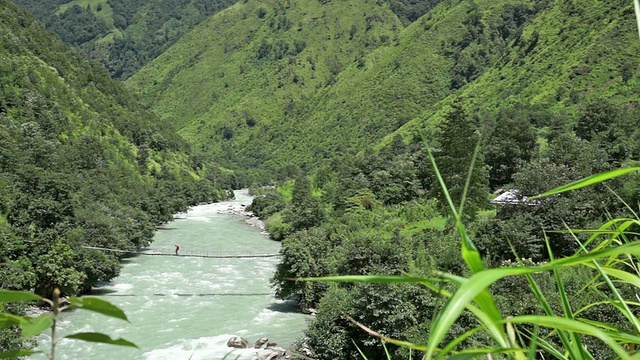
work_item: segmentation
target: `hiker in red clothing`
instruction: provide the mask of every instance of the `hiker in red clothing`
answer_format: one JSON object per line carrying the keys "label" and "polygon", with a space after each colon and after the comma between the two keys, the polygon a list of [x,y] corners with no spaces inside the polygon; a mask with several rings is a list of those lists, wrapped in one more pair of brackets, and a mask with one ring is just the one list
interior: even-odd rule
{"label": "hiker in red clothing", "polygon": [[180,249],[178,245],[175,245],[175,254],[178,255],[180,255],[178,253],[179,249]]}

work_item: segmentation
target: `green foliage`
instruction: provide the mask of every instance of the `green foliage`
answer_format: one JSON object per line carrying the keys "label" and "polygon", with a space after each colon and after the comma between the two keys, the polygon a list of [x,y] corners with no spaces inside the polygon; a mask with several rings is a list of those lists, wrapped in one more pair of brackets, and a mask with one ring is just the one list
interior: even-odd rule
{"label": "green foliage", "polygon": [[292,199],[282,211],[282,221],[290,225],[289,231],[295,231],[307,229],[318,225],[323,221],[324,213],[321,205],[319,201],[311,196],[311,182],[307,177],[301,176],[296,179],[292,194]]}
{"label": "green foliage", "polygon": [[68,294],[73,294],[78,293],[86,280],[87,275],[79,271],[74,268],[73,253],[68,245],[58,241],[49,251],[40,257],[41,265],[36,268],[37,284],[35,292],[42,295],[51,294],[55,288],[60,288],[63,293]]}
{"label": "green foliage", "polygon": [[[321,167],[343,156],[350,156],[385,138],[382,144],[389,144],[398,132],[408,141],[424,128],[430,133],[447,113],[452,99],[460,97],[466,112],[493,119],[510,114],[515,105],[546,110],[550,113],[575,113],[582,101],[603,96],[622,102],[634,100],[634,77],[623,81],[618,64],[628,63],[627,68],[634,68],[637,43],[632,43],[628,31],[632,25],[629,2],[589,3],[580,11],[567,14],[562,1],[503,1],[465,2],[392,2],[389,9],[366,2],[347,7],[345,3],[333,1],[318,7],[293,1],[287,3],[246,1],[211,17],[131,78],[128,83],[165,118],[178,119],[183,134],[232,168],[259,168],[274,175],[293,163],[306,171]],[[501,158],[492,177],[492,185],[508,182],[515,165],[506,160],[531,156],[527,152]],[[422,17],[403,27],[396,15],[406,14],[411,6],[429,9]],[[223,36],[213,38],[205,35],[213,28],[225,29]],[[496,129],[480,124],[486,137]],[[589,42],[589,47],[575,45]]]}
{"label": "green foliage", "polygon": [[[574,259],[581,253],[580,241],[589,243],[588,248],[599,248],[588,230],[574,235],[555,229],[592,229],[607,221],[607,214],[632,215],[614,195],[601,185],[583,187],[609,178],[608,186],[615,191],[634,188],[634,182],[614,178],[637,169],[626,169],[591,177],[557,190],[562,193],[542,200],[531,197],[520,205],[501,205],[463,226],[459,213],[459,201],[448,193],[437,207],[434,200],[419,199],[432,191],[434,181],[452,182],[445,173],[439,178],[417,161],[424,158],[420,151],[397,138],[376,152],[367,150],[353,160],[336,162],[331,171],[321,168],[314,177],[322,184],[319,200],[325,209],[325,221],[309,229],[284,236],[282,251],[283,257],[274,279],[277,296],[297,298],[302,307],[319,309],[316,321],[311,324],[305,336],[316,358],[338,358],[360,356],[375,358],[384,352],[377,337],[381,333],[383,341],[395,344],[390,346],[392,357],[407,358],[406,345],[423,352],[440,344],[427,345],[436,328],[442,346],[452,341],[450,348],[442,348],[445,353],[452,350],[477,354],[496,352],[495,348],[515,343],[500,321],[501,313],[531,322],[530,313],[566,314],[569,300],[574,311],[591,320],[629,330],[624,313],[606,305],[607,297],[619,292],[626,299],[633,299],[633,293],[626,285],[614,290],[595,279],[600,275],[587,267],[565,267],[558,276],[540,269],[559,256]],[[552,127],[554,119],[535,107],[524,107],[519,114],[513,110],[514,123],[529,131],[513,141],[519,160],[510,163],[512,183],[508,187],[522,190],[520,196],[534,194],[610,168],[619,161],[630,162],[630,158],[612,159],[608,149],[619,148],[631,149],[630,139],[620,136],[613,145],[598,135],[588,141],[575,136],[568,127]],[[535,341],[545,354],[559,354],[555,349],[586,344],[594,358],[611,358],[617,349],[586,336],[580,342],[547,328],[557,326],[573,331],[581,327],[570,322],[555,324],[545,317],[538,325],[514,323],[508,326],[519,332],[518,347]],[[419,278],[430,289],[419,295],[404,287],[397,294],[390,289],[346,283],[331,285],[322,282],[299,281],[303,278],[350,274],[357,275],[344,281],[373,279],[370,274],[409,274],[422,276],[436,272],[445,280]],[[479,135],[473,131],[458,137],[466,129],[475,130],[469,118],[450,128],[460,131],[440,132],[435,135],[441,152],[464,154],[466,166],[457,168],[460,193],[465,193],[468,169],[476,143],[464,140]],[[384,189],[395,182],[373,175],[399,165],[410,160],[409,182],[424,185],[397,202],[386,200]],[[437,315],[458,286],[465,286],[476,295],[459,295],[458,300],[477,295],[475,307],[457,308],[453,317],[440,320]],[[547,128],[548,144],[544,150],[528,149],[526,144],[535,144],[531,124]],[[472,288],[481,275],[466,282],[460,278],[491,271],[486,266],[493,268],[490,291]],[[507,152],[509,135],[482,144],[496,153]],[[532,290],[526,277],[502,276],[502,268],[517,268],[513,274],[531,273],[539,290]],[[306,194],[313,185],[304,180],[287,189],[287,193]],[[448,224],[439,212],[450,200],[456,214]],[[479,119],[482,128],[495,128],[495,133],[515,131],[496,128],[491,117]],[[478,204],[487,208],[489,191],[476,192]],[[369,332],[345,319],[343,311],[376,332]],[[633,121],[628,113],[615,122],[630,129]],[[625,192],[625,200],[636,204],[638,191]],[[405,293],[413,294],[415,301],[398,303]],[[497,322],[481,331],[474,329],[487,321]],[[281,217],[276,217],[282,227],[290,223]],[[528,269],[523,271],[518,261],[522,258]],[[599,334],[597,329],[585,329],[588,334]],[[541,303],[541,295],[548,299],[549,305]],[[416,279],[391,278],[402,282]],[[387,299],[385,290],[394,294]],[[528,340],[535,333],[538,340]],[[406,319],[394,324],[395,318]],[[308,197],[294,196],[299,201]]]}
{"label": "green foliage", "polygon": [[[318,308],[318,314],[307,332],[309,339],[308,345],[313,349],[319,349],[313,356],[317,359],[355,359],[365,357],[371,359],[379,359],[385,351],[381,342],[347,320],[344,315],[345,313],[391,337],[402,337],[419,332],[423,323],[428,321],[428,315],[438,300],[425,289],[417,285],[399,284],[355,284],[344,288],[331,286]],[[393,344],[388,347],[393,359],[408,359],[407,354]]]}
{"label": "green foliage", "polygon": [[440,0],[396,0],[388,2],[390,8],[402,21],[405,26],[417,20],[442,1]]}
{"label": "green foliage", "polygon": [[[341,315],[344,310],[383,335],[395,357],[407,358],[396,338],[408,339],[416,350],[477,357],[504,348],[513,357],[533,356],[533,344],[548,356],[582,358],[624,357],[617,344],[635,343],[633,315],[624,307],[631,291],[627,285],[612,287],[607,276],[634,283],[634,271],[616,256],[621,248],[608,248],[612,241],[635,240],[632,231],[608,242],[579,230],[596,228],[611,218],[626,219],[631,214],[603,184],[525,204],[498,206],[494,215],[475,217],[488,206],[488,185],[515,189],[524,197],[623,165],[637,166],[640,149],[637,102],[638,46],[630,1],[597,2],[478,0],[471,2],[432,1],[352,2],[246,1],[215,14],[196,26],[192,1],[176,6],[158,1],[109,1],[115,32],[100,45],[117,50],[118,60],[110,64],[123,78],[193,24],[194,29],[127,81],[163,119],[159,120],[140,109],[121,87],[104,81],[104,71],[73,77],[74,67],[62,61],[75,55],[53,57],[32,49],[58,72],[53,73],[18,58],[0,63],[7,78],[0,101],[0,114],[15,126],[0,129],[0,213],[8,225],[1,227],[3,272],[26,286],[33,284],[39,257],[50,257],[63,264],[72,256],[59,242],[77,245],[96,242],[124,248],[144,246],[154,225],[194,200],[209,201],[220,194],[219,188],[292,180],[252,204],[274,238],[282,240],[283,259],[273,280],[279,297],[296,297],[304,308],[317,307],[320,311],[308,334],[317,358],[380,357],[382,344]],[[427,289],[405,284],[394,285],[386,292],[377,284],[295,282],[291,278],[371,273],[416,275],[393,280],[423,283]],[[88,280],[112,276],[114,260],[86,251],[65,278],[84,273]],[[638,176],[631,181],[614,180],[606,184],[629,204],[638,204]],[[53,85],[55,97],[44,91],[26,91],[14,84],[62,83],[87,85],[75,91],[81,100]],[[436,174],[418,134],[424,134],[435,153],[441,174]],[[188,148],[169,124],[174,122],[199,152],[188,157],[181,152]],[[106,8],[95,16],[75,8],[87,24],[106,22]],[[637,223],[611,222],[601,232],[625,230]],[[1,43],[8,53],[21,46],[17,36]],[[103,93],[118,94],[115,107]],[[435,182],[445,183],[450,191],[443,195]],[[466,176],[472,161],[477,161],[472,176]],[[107,58],[98,46],[93,56]],[[108,141],[116,131],[124,138]],[[86,117],[94,123],[77,126]],[[68,176],[69,167],[81,175]],[[621,249],[636,253],[635,245]],[[198,178],[211,180],[204,187]]]}
{"label": "green foliage", "polygon": [[272,191],[265,193],[254,198],[251,205],[246,210],[253,212],[257,216],[262,219],[266,219],[279,212],[284,209],[285,205],[284,201],[278,192]]}
{"label": "green foliage", "polygon": [[291,225],[287,223],[283,220],[281,212],[277,212],[268,218],[265,222],[265,228],[269,233],[272,239],[279,241],[283,240],[287,235],[291,234]]}
{"label": "green foliage", "polygon": [[[80,308],[88,311],[97,312],[104,315],[128,321],[126,316],[122,310],[108,302],[97,298],[88,297],[82,298],[70,298],[71,305],[63,305],[59,297],[60,291],[56,288],[52,293],[52,299],[47,299],[28,292],[0,290],[0,330],[13,327],[19,329],[22,341],[28,341],[46,330],[51,328],[51,348],[47,356],[50,360],[55,360],[55,349],[59,339],[56,338],[56,325],[60,312],[70,308]],[[5,311],[4,304],[21,301],[42,301],[51,306],[52,314],[43,314],[37,317],[23,316],[17,316]],[[135,344],[123,339],[113,339],[103,333],[78,333],[65,336],[65,338],[101,343],[120,346],[137,347]],[[3,345],[0,349],[0,358],[11,358],[17,356],[30,355],[35,353],[29,350],[8,350]]]}
{"label": "green foliage", "polygon": [[108,24],[103,19],[98,17],[91,9],[76,4],[65,9],[65,11],[57,15],[53,15],[45,20],[45,25],[47,29],[59,35],[62,40],[67,44],[76,47],[80,47],[84,44],[92,40],[101,38],[110,31]]}
{"label": "green foliage", "polygon": [[284,299],[290,297],[296,298],[303,309],[310,308],[317,304],[327,287],[321,284],[294,282],[289,279],[302,275],[307,276],[321,276],[329,272],[326,256],[331,249],[331,240],[325,230],[313,229],[297,232],[286,238],[283,243],[281,252],[284,256],[283,261],[279,264],[273,280],[277,296]]}

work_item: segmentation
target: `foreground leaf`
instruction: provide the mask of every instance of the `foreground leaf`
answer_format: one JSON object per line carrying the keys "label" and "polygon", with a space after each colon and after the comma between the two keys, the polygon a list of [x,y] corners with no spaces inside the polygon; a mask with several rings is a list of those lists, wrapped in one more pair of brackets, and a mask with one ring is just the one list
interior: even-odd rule
{"label": "foreground leaf", "polygon": [[113,339],[106,335],[101,333],[89,332],[84,333],[79,333],[73,334],[66,336],[66,338],[82,340],[88,342],[101,343],[113,345],[124,346],[130,347],[139,348],[136,344],[121,338]]}
{"label": "foreground leaf", "polygon": [[12,351],[0,352],[0,359],[15,359],[20,357],[29,356],[37,353],[41,353],[40,351],[22,350],[16,350]]}
{"label": "foreground leaf", "polygon": [[126,315],[123,310],[112,304],[104,300],[98,298],[92,297],[85,297],[81,298],[75,297],[70,297],[69,300],[72,304],[73,307],[80,308],[91,311],[99,313],[103,315],[128,321]]}
{"label": "foreground leaf", "polygon": [[3,303],[11,302],[26,301],[36,301],[44,299],[42,297],[32,293],[28,292],[19,291],[5,290],[0,290],[0,302]]}
{"label": "foreground leaf", "polygon": [[50,314],[43,314],[35,318],[25,317],[20,325],[23,334],[23,338],[26,339],[41,333],[53,325],[54,316]]}
{"label": "foreground leaf", "polygon": [[535,324],[544,327],[555,329],[560,329],[575,333],[578,333],[595,337],[599,339],[608,345],[610,349],[614,351],[621,359],[631,359],[631,356],[615,341],[617,340],[629,344],[629,343],[636,344],[640,343],[640,337],[630,334],[610,332],[580,321],[560,317],[537,315],[525,315],[523,316],[517,316],[504,321],[507,322],[525,324]]}
{"label": "foreground leaf", "polygon": [[0,329],[13,325],[18,325],[23,321],[23,317],[18,316],[5,313],[0,313]]}

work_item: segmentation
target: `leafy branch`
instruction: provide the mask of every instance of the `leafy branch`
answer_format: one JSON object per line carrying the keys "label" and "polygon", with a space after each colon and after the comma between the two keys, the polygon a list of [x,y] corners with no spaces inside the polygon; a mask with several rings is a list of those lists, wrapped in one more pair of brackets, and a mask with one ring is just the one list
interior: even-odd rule
{"label": "leafy branch", "polygon": [[[59,340],[56,335],[56,326],[60,313],[65,310],[75,308],[98,313],[129,322],[124,312],[116,306],[99,298],[91,297],[72,297],[68,298],[68,304],[60,299],[60,291],[55,289],[51,300],[29,292],[6,290],[0,290],[0,329],[12,326],[17,326],[21,329],[23,341],[38,335],[51,328],[51,347],[47,356],[49,360],[54,360],[56,347]],[[43,301],[51,307],[52,312],[35,317],[14,315],[4,312],[4,304],[14,302],[27,302],[29,301]],[[84,332],[67,335],[63,338],[83,340],[83,341],[138,348],[134,343],[121,338],[113,339],[105,334],[93,332]],[[19,350],[15,351],[0,352],[0,359],[7,359],[35,354],[41,352],[29,350]]]}

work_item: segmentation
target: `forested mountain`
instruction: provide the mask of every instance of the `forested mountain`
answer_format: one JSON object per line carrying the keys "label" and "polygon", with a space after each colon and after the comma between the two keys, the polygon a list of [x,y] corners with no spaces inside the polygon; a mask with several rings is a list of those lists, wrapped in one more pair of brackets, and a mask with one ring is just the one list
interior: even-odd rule
{"label": "forested mountain", "polygon": [[[339,82],[340,72],[373,50],[391,43],[403,27],[397,16],[386,6],[363,0],[350,2],[250,1],[237,4],[223,12],[214,15],[130,79],[128,85],[139,92],[148,104],[163,117],[175,119],[184,134],[211,153],[241,167],[277,166],[271,160],[282,163],[272,156],[274,150],[280,148],[293,155],[298,144],[289,142],[290,135],[302,130],[295,120],[315,108],[311,99],[325,92]],[[328,119],[319,126],[331,126]],[[329,138],[333,133],[326,133],[321,138]]]}
{"label": "forested mountain", "polygon": [[368,1],[356,2],[246,1],[209,18],[162,55],[131,78],[128,83],[161,117],[174,119],[183,134],[210,153],[240,167],[262,167],[275,171],[289,164],[312,167],[339,154],[354,154],[406,124],[405,135],[422,126],[433,129],[444,110],[454,97],[464,97],[464,107],[474,114],[494,114],[517,103],[573,113],[579,101],[604,95],[623,101],[633,98],[637,83],[637,43],[632,43],[633,9],[628,2],[569,4],[561,1],[445,1],[406,28],[386,3]]}
{"label": "forested mountain", "polygon": [[[173,125],[145,110],[121,83],[110,79],[109,74],[97,63],[88,61],[41,27],[31,16],[6,0],[1,0],[0,7],[0,285],[3,289],[33,290],[48,297],[56,286],[65,294],[75,294],[88,289],[98,281],[111,279],[119,273],[118,257],[82,246],[94,246],[132,251],[149,245],[157,224],[170,220],[173,214],[195,203],[226,198],[224,177],[213,175],[217,169],[213,164],[198,163],[197,156],[189,156],[189,146],[175,131]],[[7,338],[1,337],[0,348],[5,349]]]}
{"label": "forested mountain", "polygon": [[236,0],[192,0],[186,1],[164,0],[44,0],[15,0],[14,3],[24,7],[43,23],[47,29],[55,33],[65,42],[89,57],[97,60],[108,69],[112,77],[123,80],[130,76],[152,59],[159,55],[184,34],[209,15],[227,7]]}

